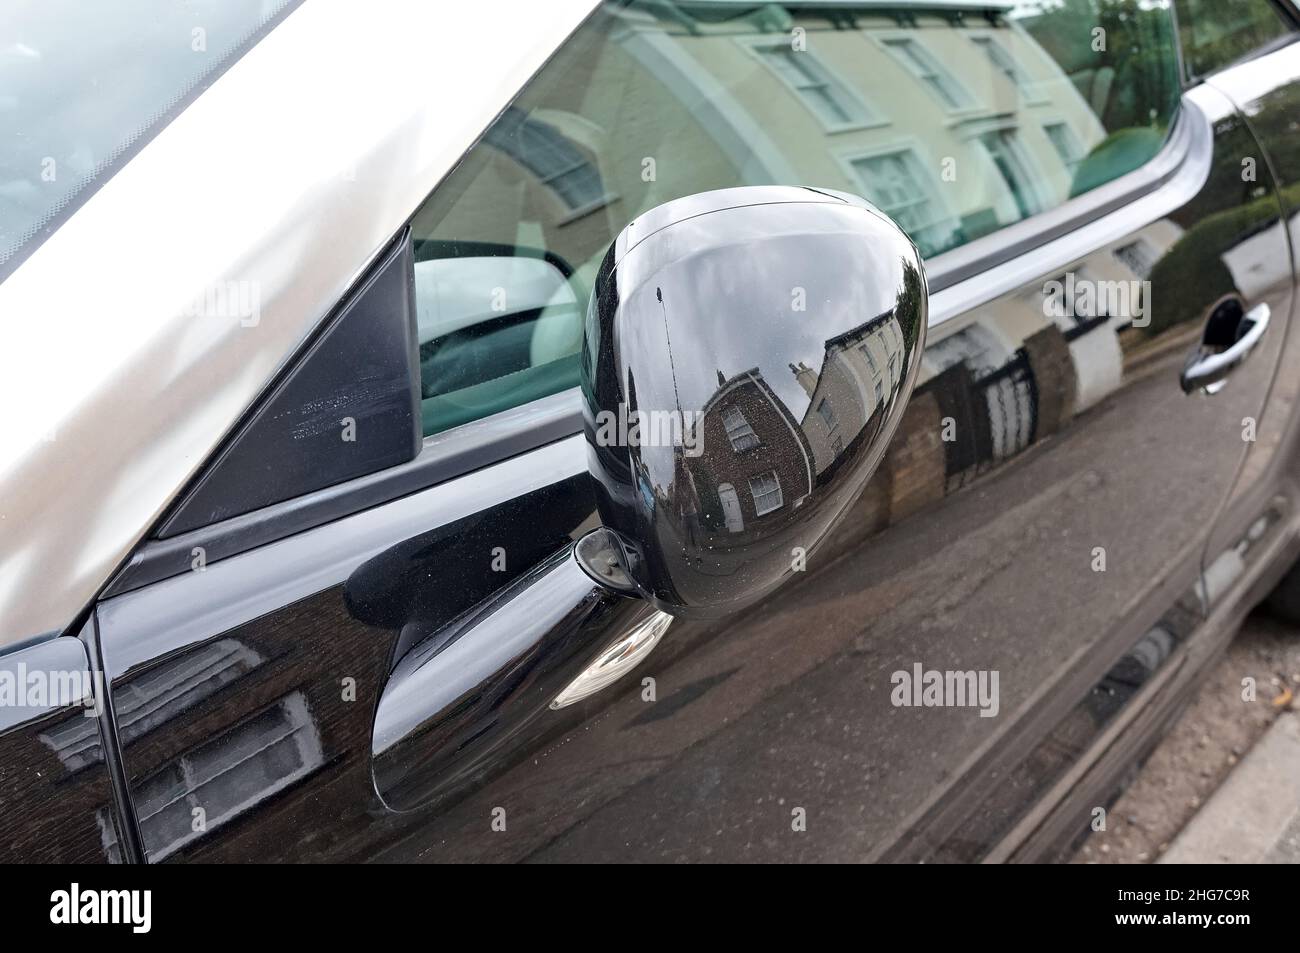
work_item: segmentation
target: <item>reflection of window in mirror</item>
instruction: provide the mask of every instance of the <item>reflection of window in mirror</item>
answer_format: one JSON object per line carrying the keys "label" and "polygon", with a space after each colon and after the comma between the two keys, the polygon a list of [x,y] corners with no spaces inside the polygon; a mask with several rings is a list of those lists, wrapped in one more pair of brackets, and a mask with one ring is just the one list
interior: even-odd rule
{"label": "reflection of window in mirror", "polygon": [[730,405],[723,410],[723,421],[726,432],[735,452],[742,452],[757,446],[760,442],[752,428],[739,408],[734,405]]}
{"label": "reflection of window in mirror", "polygon": [[756,515],[761,516],[779,509],[783,504],[782,492],[777,475],[774,470],[767,473],[758,475],[749,479],[750,490],[754,500]]}
{"label": "reflection of window in mirror", "polygon": [[864,342],[859,346],[866,357],[871,371],[873,375],[879,375],[879,369],[869,347],[868,343]]}
{"label": "reflection of window in mirror", "polygon": [[830,404],[826,399],[822,399],[818,405],[817,410],[823,419],[828,429],[835,429],[837,422],[834,411]]}

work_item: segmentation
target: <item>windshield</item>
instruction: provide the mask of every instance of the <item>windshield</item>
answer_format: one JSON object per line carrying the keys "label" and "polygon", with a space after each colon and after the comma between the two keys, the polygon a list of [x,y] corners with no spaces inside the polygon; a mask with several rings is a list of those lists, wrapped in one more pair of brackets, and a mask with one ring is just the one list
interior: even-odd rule
{"label": "windshield", "polygon": [[90,4],[73,0],[7,0],[0,38],[0,279],[4,278],[96,188],[276,22],[297,0],[122,0]]}

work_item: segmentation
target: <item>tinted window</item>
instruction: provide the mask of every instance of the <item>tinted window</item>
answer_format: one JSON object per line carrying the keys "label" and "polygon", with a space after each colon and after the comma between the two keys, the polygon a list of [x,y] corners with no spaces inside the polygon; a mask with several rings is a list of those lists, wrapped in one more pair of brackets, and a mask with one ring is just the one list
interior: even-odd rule
{"label": "tinted window", "polygon": [[939,9],[934,5],[639,2],[606,3],[558,52],[419,211],[414,224],[424,431],[429,434],[576,384],[580,325],[592,278],[611,240],[637,215],[671,199],[706,190],[767,183],[830,187],[864,195],[893,217],[928,256],[936,255],[1054,206],[1142,165],[1161,147],[1178,103],[1179,87],[1170,11],[1160,0],[992,2],[987,16]]}
{"label": "tinted window", "polygon": [[1203,76],[1245,57],[1287,34],[1290,28],[1269,0],[1177,0],[1179,35],[1188,72],[1194,77]]}
{"label": "tinted window", "polygon": [[125,156],[159,128],[182,101],[245,50],[262,29],[295,0],[114,0],[110,4],[71,1],[7,2],[0,31],[0,261],[1,278],[25,251],[50,232],[78,198],[117,169]]}

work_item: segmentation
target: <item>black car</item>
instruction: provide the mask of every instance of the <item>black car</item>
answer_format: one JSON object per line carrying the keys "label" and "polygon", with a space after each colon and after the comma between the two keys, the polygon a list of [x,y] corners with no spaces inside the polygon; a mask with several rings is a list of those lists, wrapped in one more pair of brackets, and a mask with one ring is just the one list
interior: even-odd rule
{"label": "black car", "polygon": [[0,852],[9,861],[1036,861],[1068,859],[1250,610],[1281,582],[1278,605],[1297,605],[1300,342],[1291,339],[1300,207],[1300,13],[1290,0],[640,0],[357,4],[133,0],[81,8],[56,0],[6,11],[0,39],[0,405],[11,433],[0,456]]}

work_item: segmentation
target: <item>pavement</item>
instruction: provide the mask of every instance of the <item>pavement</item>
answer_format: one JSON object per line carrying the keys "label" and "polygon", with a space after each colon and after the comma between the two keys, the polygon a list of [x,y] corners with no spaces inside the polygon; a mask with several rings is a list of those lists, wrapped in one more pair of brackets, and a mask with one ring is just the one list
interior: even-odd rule
{"label": "pavement", "polygon": [[1300,863],[1300,628],[1280,621],[1261,610],[1252,614],[1182,715],[1106,815],[1106,830],[1093,832],[1072,860],[1076,863]]}

